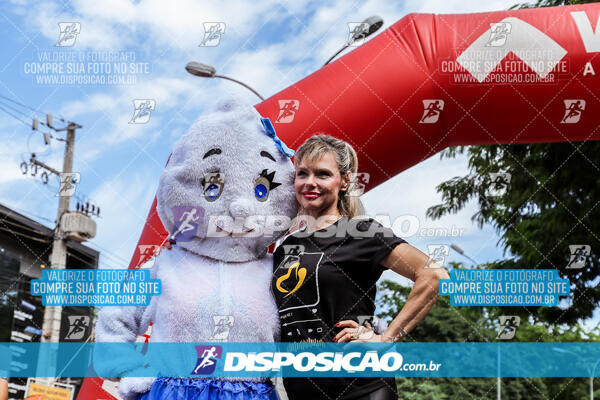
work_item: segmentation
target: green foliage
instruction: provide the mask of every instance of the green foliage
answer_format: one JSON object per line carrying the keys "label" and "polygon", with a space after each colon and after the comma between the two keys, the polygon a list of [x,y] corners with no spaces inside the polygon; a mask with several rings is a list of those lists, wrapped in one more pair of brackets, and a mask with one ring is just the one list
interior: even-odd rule
{"label": "green foliage", "polygon": [[[496,334],[492,323],[484,315],[481,307],[450,307],[449,297],[441,296],[427,315],[409,334],[406,340],[421,342],[486,342],[492,340]],[[379,309],[385,310],[378,315],[387,320],[393,319],[398,313],[406,301],[411,288],[387,280],[380,283],[378,291],[380,298]]]}
{"label": "green foliage", "polygon": [[[501,236],[500,241],[508,257],[483,266],[489,268],[531,268],[558,269],[562,277],[571,280],[571,294],[566,307],[450,307],[448,297],[440,297],[434,307],[405,340],[423,342],[457,342],[496,341],[498,315],[520,315],[521,322],[513,341],[524,342],[571,342],[600,341],[600,333],[597,327],[590,332],[582,327],[581,320],[590,316],[600,302],[598,280],[600,269],[600,142],[480,146],[449,148],[442,152],[442,157],[451,158],[464,153],[468,154],[470,174],[441,183],[437,188],[442,195],[442,203],[429,208],[426,215],[435,219],[462,210],[468,201],[475,200],[479,209],[471,218],[480,228],[490,223]],[[497,382],[496,378],[397,378],[399,398],[412,400],[463,399],[496,399]],[[576,400],[589,398],[589,378],[502,378],[502,399],[529,399]],[[379,315],[390,320],[399,313],[411,290],[389,280],[379,284]],[[569,260],[568,244],[589,244],[592,248],[592,256],[582,270],[570,270],[565,268]],[[507,172],[511,174],[509,189],[502,197],[487,196],[491,172]],[[541,0],[533,3],[517,4],[511,8],[528,8],[590,3],[595,1]],[[594,379],[594,398],[600,398],[600,379]]]}
{"label": "green foliage", "polygon": [[[419,342],[489,342],[496,341],[498,315],[506,314],[501,308],[473,307],[451,307],[447,297],[441,296],[425,318],[409,334],[405,340]],[[496,397],[497,383],[496,378],[397,378],[399,398],[412,400],[465,399],[490,399]],[[585,399],[589,394],[589,379],[583,378],[502,378],[502,399],[510,399],[535,400],[539,399],[566,400]],[[559,326],[539,322],[531,323],[532,318],[524,316],[513,340],[519,342],[571,342],[600,341],[600,336],[597,331],[593,332],[586,331],[579,323],[573,326]],[[398,314],[409,295],[411,288],[387,280],[380,283],[378,289],[378,309],[383,310],[378,316],[390,321]],[[600,379],[596,379],[595,384],[600,395]],[[517,314],[517,308],[513,307],[509,310],[511,315]]]}
{"label": "green foliage", "polygon": [[597,1],[583,0],[539,0],[534,3],[525,3],[517,4],[511,7],[511,9],[522,8],[528,8],[547,7],[569,5],[578,4],[593,3]]}
{"label": "green foliage", "polygon": [[[469,175],[453,178],[438,185],[437,189],[442,195],[442,203],[429,208],[426,215],[435,219],[461,210],[471,199],[477,202],[478,210],[471,218],[481,227],[485,224],[491,224],[501,236],[500,243],[509,257],[488,266],[496,268],[531,268],[558,269],[563,278],[568,278],[572,282],[570,299],[573,304],[564,309],[557,307],[529,308],[536,318],[551,323],[560,324],[564,323],[573,324],[579,319],[591,317],[594,310],[600,302],[600,289],[596,284],[600,269],[600,260],[598,256],[600,248],[600,142],[585,142],[581,143],[568,143],[478,146],[452,148],[442,152],[442,158],[450,158],[464,152],[469,158]],[[592,255],[583,269],[566,269],[570,257],[569,244],[589,244],[592,249]],[[489,173],[502,172],[512,175],[506,194],[496,197],[487,195],[491,180]]]}
{"label": "green foliage", "polygon": [[[497,391],[497,378],[397,378],[397,385],[400,399],[420,400],[457,399],[482,400],[495,399]],[[547,399],[547,388],[545,382],[539,378],[503,378],[501,383],[502,391],[502,399],[511,400],[537,400]]]}
{"label": "green foliage", "polygon": [[[489,266],[496,268],[551,268],[559,270],[563,278],[569,278],[572,284],[568,308],[527,308],[527,314],[533,313],[535,318],[554,324],[573,324],[580,319],[591,317],[594,310],[600,303],[600,289],[597,284],[600,268],[600,142],[558,143],[521,145],[463,146],[447,149],[441,153],[442,158],[452,158],[465,152],[468,156],[470,173],[466,176],[453,178],[440,184],[437,189],[442,195],[443,203],[428,208],[427,215],[435,219],[462,210],[469,200],[477,201],[479,209],[471,218],[480,228],[485,224],[491,224],[501,236],[500,243],[509,257]],[[569,257],[568,244],[586,244],[592,246],[592,256],[583,270],[565,270]],[[503,196],[497,198],[485,195],[491,184],[491,172],[506,172],[511,174],[509,189]],[[591,3],[598,1],[580,0],[539,0],[532,3],[517,4],[511,8],[529,8]]]}

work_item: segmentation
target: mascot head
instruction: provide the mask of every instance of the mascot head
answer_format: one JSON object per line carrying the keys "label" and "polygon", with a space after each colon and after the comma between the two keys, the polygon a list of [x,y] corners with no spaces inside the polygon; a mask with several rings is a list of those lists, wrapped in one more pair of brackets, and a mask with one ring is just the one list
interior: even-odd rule
{"label": "mascot head", "polygon": [[261,117],[253,106],[233,98],[219,101],[214,111],[200,116],[185,135],[176,143],[170,159],[160,178],[157,196],[158,202],[157,210],[162,223],[178,246],[200,255],[228,262],[244,262],[265,256],[268,244],[281,236],[288,229],[290,220],[296,216],[298,206],[294,193],[294,168],[290,158],[293,154],[277,137],[269,120]]}

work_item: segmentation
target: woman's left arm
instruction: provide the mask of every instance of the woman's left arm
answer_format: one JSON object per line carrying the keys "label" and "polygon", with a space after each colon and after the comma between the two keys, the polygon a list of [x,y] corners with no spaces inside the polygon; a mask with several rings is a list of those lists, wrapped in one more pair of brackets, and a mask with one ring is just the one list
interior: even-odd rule
{"label": "woman's left arm", "polygon": [[433,261],[421,251],[407,243],[401,243],[395,247],[381,263],[385,267],[413,281],[413,287],[404,306],[382,335],[369,335],[372,337],[356,337],[356,329],[359,325],[354,321],[341,321],[336,326],[347,327],[339,333],[333,341],[346,342],[355,339],[359,341],[393,341],[404,336],[414,328],[426,315],[436,302],[438,295],[439,279],[449,279],[449,275],[443,267]]}

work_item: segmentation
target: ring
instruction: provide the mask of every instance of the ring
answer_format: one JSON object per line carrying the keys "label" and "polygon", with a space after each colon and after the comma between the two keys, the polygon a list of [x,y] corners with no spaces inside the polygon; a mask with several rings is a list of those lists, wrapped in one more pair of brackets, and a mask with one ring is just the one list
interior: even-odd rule
{"label": "ring", "polygon": [[358,328],[355,328],[353,332],[350,333],[350,337],[352,340],[356,340],[357,338],[357,336]]}

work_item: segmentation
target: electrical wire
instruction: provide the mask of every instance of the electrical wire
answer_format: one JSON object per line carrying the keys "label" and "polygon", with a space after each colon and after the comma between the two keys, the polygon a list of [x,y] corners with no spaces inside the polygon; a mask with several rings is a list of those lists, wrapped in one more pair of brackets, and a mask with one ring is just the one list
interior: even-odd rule
{"label": "electrical wire", "polygon": [[[36,109],[32,107],[15,100],[8,97],[0,94],[0,98],[6,99],[7,100],[15,104],[28,109],[42,116],[43,117],[45,117],[48,113],[45,112],[40,110],[36,110]],[[58,120],[59,120],[64,123],[68,123],[70,121],[66,120],[63,116],[57,114]]]}
{"label": "electrical wire", "polygon": [[18,211],[26,216],[31,217],[29,218],[34,217],[40,219],[45,220],[54,224],[55,220],[45,217],[35,214],[23,209],[19,208],[20,207],[11,206],[10,208],[15,210]]}
{"label": "electrical wire", "polygon": [[118,263],[128,266],[129,265],[129,261],[127,261],[120,256],[94,242],[88,241],[86,244],[90,247],[94,248],[95,247],[101,250],[101,255],[105,257],[110,258],[114,261],[118,261]]}
{"label": "electrical wire", "polygon": [[[40,115],[44,118],[48,113],[34,109],[33,107],[29,106],[3,95],[0,95],[0,97],[22,107],[26,108],[31,111]],[[30,118],[30,116],[19,110],[5,103],[0,103],[1,104],[6,107],[9,107],[14,110]],[[68,125],[69,121],[65,120],[63,116],[58,116],[58,120]],[[49,127],[45,122],[39,120],[39,123],[49,128],[54,129],[53,127]],[[63,127],[57,129],[65,129]]]}
{"label": "electrical wire", "polygon": [[0,95],[0,98],[3,98],[13,103],[29,109],[34,112],[37,113],[41,114],[43,116],[47,114],[42,111],[37,110],[29,106],[12,99],[6,96],[2,95]]}
{"label": "electrical wire", "polygon": [[6,109],[4,108],[0,105],[0,110],[4,111],[6,113],[14,118],[18,121],[26,125],[27,126],[31,126],[30,124],[23,120],[19,117],[15,115]]}
{"label": "electrical wire", "polygon": [[[17,108],[0,100],[0,110],[3,111],[20,122],[21,122],[27,126],[32,126],[33,124],[28,123],[20,117],[12,113],[15,112],[23,116],[28,119],[33,119],[32,116]],[[0,98],[32,111],[34,116],[37,114],[43,116],[48,115],[42,111],[37,110],[32,107],[0,94]],[[124,264],[128,264],[129,263],[119,256],[104,248],[95,243],[91,244],[105,252],[107,257]],[[73,196],[83,204],[87,202],[94,203],[91,199],[86,196],[84,197],[78,193]],[[38,218],[47,220],[49,222],[54,222],[53,220],[30,213],[22,209],[18,209],[22,212],[29,214]],[[31,132],[27,141],[27,148],[30,150],[30,140],[34,132]],[[69,123],[62,116],[58,116],[58,120],[64,123]],[[40,155],[46,155],[53,150],[51,147],[44,153],[40,153]],[[48,127],[54,129],[54,127],[50,127],[42,121],[39,121],[40,124]],[[50,135],[50,139],[62,140],[51,135]],[[23,159],[23,161],[28,162],[28,160]],[[46,185],[50,189],[50,185]],[[12,110],[13,112],[9,111],[8,109]]]}
{"label": "electrical wire", "polygon": [[[127,265],[130,263],[115,253],[94,242],[88,241],[87,244],[90,247],[99,249],[101,253],[104,253],[103,256],[117,262],[114,264],[120,264]],[[22,209],[18,207],[10,207],[13,209],[32,219],[39,219],[44,220],[53,224],[55,223],[55,220],[50,219],[30,212],[26,210]],[[41,232],[35,232],[37,233],[44,234]]]}
{"label": "electrical wire", "polygon": [[[27,153],[33,154],[34,153],[38,156],[47,156],[51,154],[53,150],[51,143],[52,143],[51,140],[47,146],[46,150],[43,152],[33,151],[32,152],[30,143],[31,137],[37,132],[33,131],[32,131],[28,137],[26,144],[27,146]],[[53,139],[54,139],[51,135],[49,136]]]}
{"label": "electrical wire", "polygon": [[32,119],[32,118],[31,114],[28,114],[20,110],[9,104],[2,102],[2,100],[0,100],[0,105],[9,108],[14,111],[22,115],[26,118],[28,119]]}
{"label": "electrical wire", "polygon": [[[28,120],[32,120],[32,122],[29,126],[33,127],[33,118],[35,118],[35,115],[33,116],[22,111],[10,105],[5,103],[0,100],[0,106],[11,109],[12,110],[17,113],[18,113],[23,116]],[[40,124],[47,127],[51,129],[55,129],[56,128],[50,127],[44,122],[38,120],[39,124]],[[55,137],[51,135],[49,136],[53,139],[61,140],[57,138],[53,138]],[[43,134],[43,132],[39,131],[38,132]]]}

